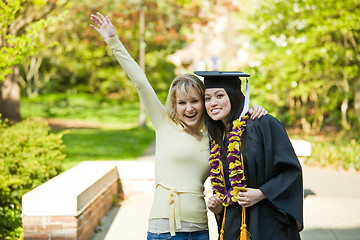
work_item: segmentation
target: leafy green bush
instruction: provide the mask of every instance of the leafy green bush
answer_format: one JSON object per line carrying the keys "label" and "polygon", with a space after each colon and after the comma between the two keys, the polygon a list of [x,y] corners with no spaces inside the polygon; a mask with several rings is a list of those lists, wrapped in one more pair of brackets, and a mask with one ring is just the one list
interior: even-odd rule
{"label": "leafy green bush", "polygon": [[45,123],[38,121],[25,120],[14,125],[12,125],[5,121],[0,121],[0,222],[0,239],[13,239],[22,235],[21,220],[21,199],[24,194],[34,188],[54,177],[63,171],[61,161],[66,158],[63,149],[64,147],[62,139],[64,132],[56,133],[58,134],[50,133],[50,129]]}
{"label": "leafy green bush", "polygon": [[335,140],[333,136],[325,137],[318,137],[314,139],[310,140],[312,144],[312,152],[311,156],[305,160],[305,163],[318,166],[325,167],[332,167],[337,169],[341,169],[350,170],[360,171],[360,138],[355,136],[337,133],[335,138]]}

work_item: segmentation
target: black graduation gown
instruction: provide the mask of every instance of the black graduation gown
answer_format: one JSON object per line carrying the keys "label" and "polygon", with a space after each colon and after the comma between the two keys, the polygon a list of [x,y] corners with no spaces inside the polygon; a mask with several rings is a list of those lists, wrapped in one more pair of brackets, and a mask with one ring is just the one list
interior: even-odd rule
{"label": "black graduation gown", "polygon": [[[295,240],[300,239],[299,231],[303,230],[303,192],[302,169],[286,132],[281,123],[275,118],[270,115],[267,115],[253,121],[249,118],[243,139],[242,146],[247,184],[247,187],[260,189],[266,198],[253,206],[246,209],[246,219],[247,229],[250,233],[253,240]],[[242,208],[238,203],[227,207],[225,220],[224,233],[224,240],[235,240],[239,238],[240,234]],[[225,158],[222,159],[224,169],[227,188],[229,189],[230,183],[228,179],[229,167]],[[219,230],[221,227],[223,213],[216,216]]]}

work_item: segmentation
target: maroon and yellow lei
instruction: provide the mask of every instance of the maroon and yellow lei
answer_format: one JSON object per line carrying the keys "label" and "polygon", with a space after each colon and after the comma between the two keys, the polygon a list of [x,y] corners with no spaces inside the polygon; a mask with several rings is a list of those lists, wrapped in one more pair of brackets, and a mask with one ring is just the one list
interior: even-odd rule
{"label": "maroon and yellow lei", "polygon": [[229,179],[231,184],[231,188],[227,191],[226,187],[222,164],[221,159],[220,146],[213,140],[211,143],[211,149],[209,161],[210,171],[210,179],[212,188],[222,201],[223,205],[226,207],[237,202],[237,195],[239,191],[246,191],[246,179],[244,174],[244,170],[242,154],[240,152],[242,136],[246,123],[249,118],[248,113],[240,120],[238,119],[233,121],[233,126],[232,130],[229,135],[229,141],[227,153],[227,160],[229,164]]}

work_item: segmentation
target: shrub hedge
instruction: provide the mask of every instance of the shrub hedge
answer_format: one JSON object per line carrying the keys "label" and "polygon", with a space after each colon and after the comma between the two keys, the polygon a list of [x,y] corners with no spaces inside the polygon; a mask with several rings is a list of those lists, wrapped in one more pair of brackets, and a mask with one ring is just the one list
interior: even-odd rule
{"label": "shrub hedge", "polygon": [[22,234],[21,207],[21,197],[27,192],[54,177],[63,171],[61,161],[66,157],[63,151],[64,147],[62,139],[64,132],[55,134],[50,132],[50,129],[46,123],[38,121],[26,120],[13,125],[6,121],[0,121],[0,215],[0,239],[9,239],[20,238]]}
{"label": "shrub hedge", "polygon": [[[360,172],[360,137],[352,134],[346,133],[337,133],[331,136],[320,138],[314,138],[310,140],[312,144],[312,151],[311,156],[305,162],[306,164],[311,165],[325,167],[330,167],[336,169],[343,170],[341,169]],[[333,136],[337,136],[334,138]]]}

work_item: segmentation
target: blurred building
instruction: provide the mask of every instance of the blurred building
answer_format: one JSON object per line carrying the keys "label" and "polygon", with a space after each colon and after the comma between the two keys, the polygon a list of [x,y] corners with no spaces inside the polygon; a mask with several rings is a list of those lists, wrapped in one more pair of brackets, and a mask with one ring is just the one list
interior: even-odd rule
{"label": "blurred building", "polygon": [[169,56],[169,60],[177,66],[176,74],[181,74],[185,72],[190,72],[196,70],[240,70],[249,62],[249,54],[247,50],[249,45],[241,36],[241,24],[237,15],[240,15],[240,9],[237,1],[225,1],[225,5],[223,0],[218,2],[215,6],[211,6],[211,12],[210,10],[210,6],[203,6],[202,13],[210,20],[205,23],[197,23],[193,25],[193,34],[187,38],[191,39],[191,43],[186,47]]}

